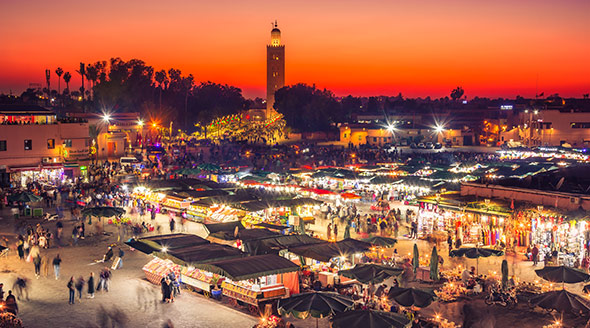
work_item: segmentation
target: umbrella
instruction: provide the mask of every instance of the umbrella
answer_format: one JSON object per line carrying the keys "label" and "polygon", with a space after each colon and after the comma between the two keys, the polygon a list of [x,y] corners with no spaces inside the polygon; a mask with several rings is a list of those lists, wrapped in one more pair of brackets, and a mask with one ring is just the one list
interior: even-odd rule
{"label": "umbrella", "polygon": [[590,275],[582,271],[577,269],[564,266],[547,266],[542,269],[535,270],[536,274],[540,277],[544,279],[552,282],[571,283],[576,283],[586,281],[590,279]]}
{"label": "umbrella", "polygon": [[438,261],[439,260],[436,246],[433,247],[431,258],[430,261],[430,279],[433,281],[437,281],[439,280],[439,276]]}
{"label": "umbrella", "polygon": [[569,292],[564,289],[560,290],[552,291],[537,295],[530,299],[529,304],[533,306],[538,306],[547,309],[553,309],[562,312],[571,312],[575,313],[584,312],[590,312],[590,301],[583,297]]}
{"label": "umbrella", "polygon": [[124,208],[105,206],[101,206],[97,207],[84,208],[80,213],[84,216],[107,217],[119,216],[124,214],[125,212]]}
{"label": "umbrella", "polygon": [[375,246],[386,247],[393,247],[397,242],[397,240],[392,238],[385,237],[379,236],[373,236],[368,238],[362,239],[362,240],[371,244]]}
{"label": "umbrella", "polygon": [[388,298],[395,300],[399,304],[406,307],[413,306],[423,308],[428,306],[434,301],[435,295],[432,291],[428,290],[413,288],[406,288],[394,287],[390,289],[388,294]]}
{"label": "umbrella", "polygon": [[41,201],[43,198],[32,193],[27,191],[24,191],[9,198],[13,201],[25,203]]}
{"label": "umbrella", "polygon": [[[122,208],[118,207],[102,206],[97,206],[99,207],[94,207],[86,208],[81,211],[82,216],[93,216],[101,218],[104,217],[122,216],[125,212],[126,211]],[[104,229],[104,220],[103,223],[103,231]]]}
{"label": "umbrella", "polygon": [[400,314],[388,312],[367,310],[356,310],[352,311],[348,311],[340,313],[334,316],[332,320],[332,328],[403,328],[412,326],[410,320],[405,316]]}
{"label": "umbrella", "polygon": [[391,277],[395,277],[399,276],[403,273],[403,269],[391,267],[391,266],[375,264],[356,264],[354,268],[346,270],[339,271],[339,274],[343,276],[348,278],[355,279],[360,282],[364,284],[372,283],[375,284],[379,283]]}
{"label": "umbrella", "polygon": [[412,263],[413,271],[415,274],[419,265],[419,253],[418,248],[416,243],[414,245],[413,252],[413,256]]}
{"label": "umbrella", "polygon": [[452,251],[448,254],[452,257],[460,257],[465,256],[465,257],[473,259],[473,258],[477,259],[477,272],[478,270],[479,258],[482,257],[496,256],[500,256],[505,255],[503,251],[488,248],[470,247],[464,247]]}
{"label": "umbrella", "polygon": [[349,239],[350,237],[350,226],[348,223],[345,228],[343,239]]}
{"label": "umbrella", "polygon": [[[354,303],[352,299],[334,292],[312,292],[308,293],[302,293],[279,301],[278,310],[282,315],[292,315],[300,319],[304,319],[310,316],[317,318],[321,318],[345,311],[351,308]],[[318,323],[316,319],[316,328]]]}
{"label": "umbrella", "polygon": [[502,278],[502,288],[506,288],[508,279],[508,273],[509,275],[508,268],[508,264],[506,260],[504,259],[502,262],[501,268]]}
{"label": "umbrella", "polygon": [[216,172],[217,172],[221,169],[220,166],[213,164],[208,163],[205,163],[198,165],[197,168],[203,171]]}

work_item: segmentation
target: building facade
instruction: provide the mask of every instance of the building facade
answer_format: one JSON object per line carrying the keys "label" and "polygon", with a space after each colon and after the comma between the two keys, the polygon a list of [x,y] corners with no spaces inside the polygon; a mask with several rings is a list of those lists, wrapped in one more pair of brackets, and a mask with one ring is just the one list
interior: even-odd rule
{"label": "building facade", "polygon": [[20,182],[25,183],[29,180],[43,180],[49,177],[58,178],[78,176],[80,174],[79,165],[86,165],[89,160],[89,126],[87,120],[77,119],[57,119],[55,113],[42,107],[36,106],[11,106],[0,107],[0,170],[3,174],[1,183],[6,186],[7,180],[6,176],[10,174],[12,182]]}
{"label": "building facade", "polygon": [[504,132],[500,137],[503,143],[513,142],[521,144],[524,146],[558,146],[566,144],[573,147],[590,147],[590,112],[569,111],[556,109],[551,109],[537,110],[531,109],[520,112],[518,125],[511,129]]}
{"label": "building facade", "polygon": [[270,117],[270,113],[274,110],[275,91],[285,86],[285,46],[281,44],[281,32],[278,28],[276,20],[273,26],[274,26],[271,32],[271,44],[267,46],[267,88],[266,101],[267,117]]}

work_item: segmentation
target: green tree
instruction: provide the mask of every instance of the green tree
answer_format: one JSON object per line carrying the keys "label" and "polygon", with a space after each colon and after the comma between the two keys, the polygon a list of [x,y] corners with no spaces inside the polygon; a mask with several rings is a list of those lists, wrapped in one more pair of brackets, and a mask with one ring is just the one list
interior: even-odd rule
{"label": "green tree", "polygon": [[164,87],[164,85],[168,83],[169,80],[167,74],[165,70],[160,70],[155,73],[155,80],[158,84],[159,94],[159,107],[161,110],[162,106],[162,94]]}
{"label": "green tree", "polygon": [[331,92],[327,90],[319,90],[312,86],[304,84],[299,84],[291,86],[283,87],[275,92],[275,109],[284,116],[287,124],[296,130],[301,132],[326,131],[330,129],[332,124],[342,120],[341,107]]}

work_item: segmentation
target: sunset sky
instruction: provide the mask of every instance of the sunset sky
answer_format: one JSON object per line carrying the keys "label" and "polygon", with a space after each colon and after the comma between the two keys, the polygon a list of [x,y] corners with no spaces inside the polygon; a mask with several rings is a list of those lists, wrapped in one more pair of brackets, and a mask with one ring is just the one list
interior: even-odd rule
{"label": "sunset sky", "polygon": [[[0,92],[20,94],[31,83],[44,83],[45,68],[53,70],[59,66],[73,74],[71,89],[79,88],[80,78],[76,71],[80,61],[87,63],[114,57],[141,59],[156,69],[179,68],[185,74],[192,73],[197,80],[231,84],[242,89],[246,97],[265,96],[265,46],[270,40],[271,21],[278,20],[286,50],[286,84],[302,82],[330,89],[338,95],[396,95],[400,92],[408,97],[446,97],[455,86],[463,86],[467,96],[534,97],[535,91],[578,97],[590,92],[590,0],[537,1],[497,0],[418,0],[410,1],[388,0],[322,0],[275,1],[195,0],[133,0],[73,1],[21,0],[0,3]],[[52,88],[57,88],[57,76],[52,76]]]}

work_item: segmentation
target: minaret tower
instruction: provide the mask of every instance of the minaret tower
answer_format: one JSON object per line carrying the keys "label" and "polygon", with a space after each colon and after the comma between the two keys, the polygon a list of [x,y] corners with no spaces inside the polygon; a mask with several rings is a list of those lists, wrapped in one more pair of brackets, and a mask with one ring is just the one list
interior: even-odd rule
{"label": "minaret tower", "polygon": [[271,32],[271,44],[267,46],[267,98],[266,96],[267,104],[267,119],[269,118],[273,110],[275,91],[283,87],[285,83],[285,46],[281,44],[281,32],[278,28],[277,21],[272,24],[273,28]]}

